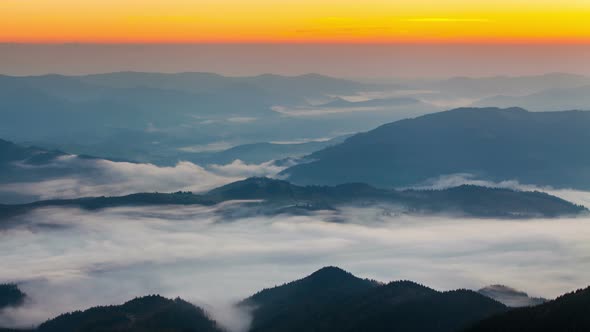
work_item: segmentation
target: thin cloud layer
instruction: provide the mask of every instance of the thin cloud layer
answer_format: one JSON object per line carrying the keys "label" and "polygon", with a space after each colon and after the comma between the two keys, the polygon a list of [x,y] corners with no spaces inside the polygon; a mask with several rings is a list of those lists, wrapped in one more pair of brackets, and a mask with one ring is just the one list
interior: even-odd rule
{"label": "thin cloud layer", "polygon": [[211,165],[207,168],[185,161],[180,162],[172,167],[161,167],[151,164],[142,164],[123,162],[116,162],[100,159],[85,159],[74,156],[66,156],[59,158],[51,164],[39,166],[21,165],[22,168],[28,168],[32,172],[42,172],[47,169],[58,170],[64,170],[66,175],[34,182],[24,182],[4,184],[0,184],[0,194],[7,194],[14,193],[26,196],[31,200],[61,198],[72,198],[94,196],[115,196],[141,192],[165,192],[184,191],[203,192],[228,183],[254,176],[273,176],[285,168],[274,165],[273,161],[260,164],[247,164],[239,160],[226,165]]}
{"label": "thin cloud layer", "polygon": [[277,166],[274,161],[270,161],[259,164],[248,164],[238,159],[229,164],[223,165],[214,164],[207,166],[211,171],[220,176],[236,178],[243,178],[257,176],[257,177],[268,176],[273,176],[279,173],[287,167],[281,166]]}

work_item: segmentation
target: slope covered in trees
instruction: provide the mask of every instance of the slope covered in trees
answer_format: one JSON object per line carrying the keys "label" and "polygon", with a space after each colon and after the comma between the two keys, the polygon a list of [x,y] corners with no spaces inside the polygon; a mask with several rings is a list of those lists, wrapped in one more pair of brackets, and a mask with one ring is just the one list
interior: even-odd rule
{"label": "slope covered in trees", "polygon": [[253,307],[253,319],[251,331],[256,332],[323,331],[327,332],[338,331],[454,331],[478,320],[506,310],[506,306],[473,291],[459,290],[448,292],[439,292],[424,286],[408,281],[394,282],[384,285],[368,280],[360,279],[340,269],[333,267],[326,267],[303,279],[260,292],[245,300],[242,304]]}
{"label": "slope covered in trees", "polygon": [[87,310],[74,312],[61,315],[40,325],[36,331],[41,332],[87,332],[110,331],[143,332],[220,332],[221,330],[214,321],[209,318],[203,310],[181,299],[169,299],[156,295],[152,295],[135,299],[118,306],[95,307]]}

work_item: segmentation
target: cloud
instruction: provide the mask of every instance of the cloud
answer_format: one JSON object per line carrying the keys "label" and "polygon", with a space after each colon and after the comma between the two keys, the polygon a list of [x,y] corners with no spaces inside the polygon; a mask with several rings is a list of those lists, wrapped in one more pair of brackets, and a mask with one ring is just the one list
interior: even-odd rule
{"label": "cloud", "polygon": [[[539,219],[526,221],[463,219],[432,217],[392,216],[381,208],[342,208],[340,212],[321,212],[304,216],[248,217],[227,221],[220,212],[229,206],[222,205],[213,207],[187,206],[128,207],[89,211],[72,208],[46,208],[18,218],[13,224],[18,225],[0,232],[0,282],[17,281],[32,298],[25,307],[0,313],[0,325],[29,326],[60,313],[95,305],[121,303],[135,296],[156,293],[171,297],[180,296],[204,307],[233,331],[242,332],[247,324],[247,313],[234,311],[230,304],[259,290],[302,277],[325,265],[337,265],[359,276],[385,281],[411,279],[439,289],[469,288],[476,289],[489,284],[506,284],[538,296],[551,297],[587,285],[590,275],[588,260],[590,229],[590,217],[558,220]],[[329,222],[337,217],[340,223]],[[236,202],[231,208],[239,208]]]}
{"label": "cloud", "polygon": [[179,148],[178,150],[180,151],[194,153],[209,152],[213,152],[226,150],[233,147],[233,145],[227,142],[216,142],[212,143],[199,145],[195,145],[184,147]]}
{"label": "cloud", "polygon": [[216,174],[223,176],[236,178],[259,177],[278,174],[287,167],[282,166],[278,166],[272,161],[266,162],[259,164],[247,164],[238,159],[229,164],[224,165],[212,164],[207,167]]}
{"label": "cloud", "polygon": [[273,106],[271,109],[276,112],[285,115],[295,117],[313,117],[338,114],[351,113],[364,112],[362,113],[379,112],[384,112],[389,111],[396,108],[395,106],[371,107],[340,107],[342,108],[334,107],[295,107],[277,106]]}
{"label": "cloud", "polygon": [[227,119],[227,121],[231,123],[240,123],[240,124],[256,122],[255,121],[258,119],[254,117],[232,117]]}
{"label": "cloud", "polygon": [[485,18],[464,18],[442,17],[425,17],[421,18],[412,18],[404,19],[404,21],[409,22],[437,23],[482,23],[493,22],[492,20]]}
{"label": "cloud", "polygon": [[57,177],[50,177],[34,182],[25,182],[0,184],[0,194],[7,195],[12,193],[27,197],[31,200],[59,198],[72,198],[94,196],[117,196],[140,192],[170,192],[181,191],[204,192],[219,186],[253,176],[273,176],[285,168],[274,165],[272,161],[260,164],[247,164],[239,160],[233,162],[227,165],[210,165],[207,169],[187,161],[180,162],[171,167],[161,167],[151,164],[143,164],[123,162],[116,162],[99,159],[86,159],[73,156],[60,157],[51,164],[39,166],[25,165],[20,166],[34,173],[38,173],[49,170],[64,170],[64,174]]}
{"label": "cloud", "polygon": [[[272,141],[269,143],[282,145],[295,144],[299,144],[315,142],[327,142],[337,137],[320,137],[318,138],[310,138],[294,139],[290,140]],[[337,135],[340,136],[345,135],[354,134],[354,132],[349,132],[351,133],[345,133],[341,135]]]}

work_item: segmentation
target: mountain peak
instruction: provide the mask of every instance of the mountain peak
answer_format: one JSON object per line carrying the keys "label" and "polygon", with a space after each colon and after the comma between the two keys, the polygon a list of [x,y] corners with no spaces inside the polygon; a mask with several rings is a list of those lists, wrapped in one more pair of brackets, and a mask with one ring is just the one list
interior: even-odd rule
{"label": "mountain peak", "polygon": [[350,273],[338,267],[334,266],[326,266],[316,271],[307,277],[308,278],[334,278],[351,277],[356,278]]}

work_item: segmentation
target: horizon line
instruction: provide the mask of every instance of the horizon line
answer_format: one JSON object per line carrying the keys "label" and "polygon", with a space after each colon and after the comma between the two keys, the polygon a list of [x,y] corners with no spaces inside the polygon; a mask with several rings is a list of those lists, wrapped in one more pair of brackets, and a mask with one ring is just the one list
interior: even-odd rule
{"label": "horizon line", "polygon": [[483,46],[488,45],[521,45],[525,46],[546,45],[557,45],[590,46],[590,37],[582,39],[471,39],[461,39],[443,40],[439,39],[425,40],[328,40],[223,40],[216,41],[212,40],[132,40],[125,41],[119,40],[90,40],[78,41],[56,40],[22,41],[0,40],[0,45],[99,45],[178,45],[253,45],[324,45],[328,46],[333,45],[373,45],[377,46],[398,45],[409,45],[413,46],[426,45],[479,45]]}

